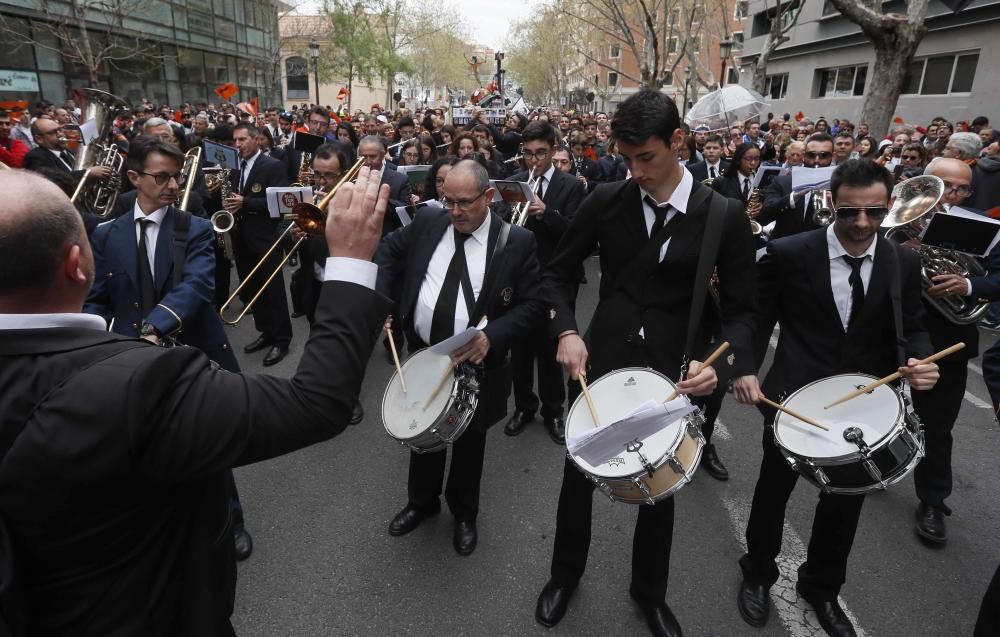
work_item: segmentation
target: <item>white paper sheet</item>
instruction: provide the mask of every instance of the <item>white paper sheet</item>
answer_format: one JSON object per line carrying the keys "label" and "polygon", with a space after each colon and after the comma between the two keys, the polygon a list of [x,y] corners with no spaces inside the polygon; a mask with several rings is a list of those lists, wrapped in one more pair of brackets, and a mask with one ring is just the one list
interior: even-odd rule
{"label": "white paper sheet", "polygon": [[268,187],[266,190],[266,196],[269,214],[271,218],[279,218],[283,215],[290,214],[294,205],[303,202],[314,202],[313,191],[311,186],[304,187]]}
{"label": "white paper sheet", "polygon": [[567,449],[593,466],[597,466],[620,454],[630,441],[651,436],[690,414],[695,408],[686,397],[681,396],[666,403],[650,400],[640,405],[627,417],[603,427],[585,431],[578,435],[567,437]]}
{"label": "white paper sheet", "polygon": [[480,330],[484,329],[487,324],[487,320],[485,316],[478,326],[470,327],[463,331],[430,347],[430,351],[436,354],[440,354],[451,355],[455,350],[459,349],[471,341]]}
{"label": "white paper sheet", "polygon": [[792,188],[793,192],[798,192],[806,190],[814,190],[825,189],[829,183],[836,166],[816,168],[810,168],[803,166],[795,166],[792,170]]}

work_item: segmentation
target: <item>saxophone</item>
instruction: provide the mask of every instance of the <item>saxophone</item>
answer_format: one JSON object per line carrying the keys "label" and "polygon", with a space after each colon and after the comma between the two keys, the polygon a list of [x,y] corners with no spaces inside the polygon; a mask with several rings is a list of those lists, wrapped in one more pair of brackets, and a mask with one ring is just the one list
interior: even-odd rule
{"label": "saxophone", "polygon": [[752,234],[757,237],[762,233],[763,227],[756,219],[760,214],[762,207],[760,188],[753,188],[749,195],[745,209],[748,216]]}
{"label": "saxophone", "polygon": [[[214,230],[217,234],[217,239],[225,257],[231,261],[234,259],[234,252],[232,238],[229,233],[235,224],[235,216],[224,208],[214,212],[210,219]],[[223,167],[211,181],[213,185],[217,183],[220,189],[220,196],[223,203],[232,195],[232,188],[230,179],[231,169]],[[209,181],[208,176],[205,181]]]}

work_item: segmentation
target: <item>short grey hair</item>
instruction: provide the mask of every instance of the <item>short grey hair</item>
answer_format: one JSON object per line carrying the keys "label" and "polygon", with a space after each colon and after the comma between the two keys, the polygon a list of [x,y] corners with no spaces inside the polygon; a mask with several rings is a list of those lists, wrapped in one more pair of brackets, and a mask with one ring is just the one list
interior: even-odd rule
{"label": "short grey hair", "polygon": [[169,122],[161,117],[152,117],[144,122],[143,127],[143,133],[147,132],[151,129],[157,127],[165,125],[169,126]]}
{"label": "short grey hair", "polygon": [[947,144],[953,146],[960,154],[960,159],[972,159],[978,157],[982,147],[982,140],[978,134],[969,132],[956,132],[951,135]]}
{"label": "short grey hair", "polygon": [[481,191],[485,191],[490,185],[490,178],[487,169],[478,162],[471,159],[463,159],[453,166],[449,172],[449,176],[453,174],[467,172],[471,173],[474,179],[476,190]]}
{"label": "short grey hair", "polygon": [[384,152],[388,152],[384,138],[374,135],[367,135],[361,139],[359,143],[359,148],[364,145],[372,145],[372,144],[380,146]]}

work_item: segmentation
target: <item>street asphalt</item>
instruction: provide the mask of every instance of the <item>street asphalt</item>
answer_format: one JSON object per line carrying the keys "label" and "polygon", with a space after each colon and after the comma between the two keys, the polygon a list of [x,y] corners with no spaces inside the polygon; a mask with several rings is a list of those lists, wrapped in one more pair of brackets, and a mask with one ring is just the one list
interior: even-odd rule
{"label": "street asphalt", "polygon": [[[505,436],[500,423],[489,432],[478,525],[480,545],[470,557],[459,557],[451,547],[453,520],[446,508],[406,537],[389,537],[387,524],[405,503],[408,451],[386,435],[380,417],[381,398],[393,370],[379,344],[370,359],[361,395],[366,419],[332,440],[276,459],[237,469],[236,476],[254,546],[253,556],[240,564],[234,623],[240,636],[413,635],[443,636],[570,635],[648,635],[644,619],[628,595],[635,506],[613,502],[596,492],[589,566],[561,624],[547,630],[533,620],[537,595],[547,580],[565,449],[552,442],[538,420],[517,437]],[[911,478],[867,498],[841,597],[862,636],[970,636],[983,593],[1000,558],[1000,505],[995,476],[1000,439],[977,359],[970,372],[967,397],[955,428],[953,514],[948,520],[949,542],[943,549],[928,548],[912,532],[916,501]],[[761,457],[761,416],[727,397],[715,441],[732,478],[720,483],[701,471],[678,493],[668,600],[687,636],[801,636],[823,634],[808,606],[794,592],[795,570],[808,544],[818,490],[801,480],[788,504],[781,579],[772,590],[774,605],[767,627],[756,630],[743,622],[735,605],[744,530]],[[244,355],[241,349],[256,336],[249,319],[228,333],[245,372],[261,373],[263,353]],[[265,373],[291,377],[307,338],[305,318],[293,320],[295,335],[288,358]],[[584,325],[596,304],[599,273],[596,260],[587,261],[589,284],[582,286],[577,310]],[[983,331],[983,349],[995,341],[995,334]]]}

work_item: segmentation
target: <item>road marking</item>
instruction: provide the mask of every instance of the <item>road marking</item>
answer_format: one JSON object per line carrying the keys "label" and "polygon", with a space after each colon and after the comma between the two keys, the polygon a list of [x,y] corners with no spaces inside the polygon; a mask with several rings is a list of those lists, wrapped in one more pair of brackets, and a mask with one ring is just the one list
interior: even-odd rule
{"label": "road marking", "polygon": [[713,435],[713,439],[728,440],[732,439],[731,433],[721,420],[717,417],[715,421]]}
{"label": "road marking", "polygon": [[983,371],[981,367],[971,362],[968,363],[968,368],[975,373],[981,376],[983,376]]}
{"label": "road marking", "polygon": [[[815,612],[809,604],[799,597],[795,589],[798,566],[806,560],[806,547],[798,535],[786,520],[784,527],[782,551],[777,560],[780,575],[778,580],[770,589],[772,604],[782,622],[792,637],[823,637],[827,634],[819,624]],[[746,551],[745,534],[746,525],[749,514],[749,505],[724,498],[723,503],[729,514],[733,529],[740,543],[742,549]],[[859,625],[857,619],[847,606],[842,598],[838,598],[839,603],[855,628],[858,637],[866,637],[866,633]]]}

